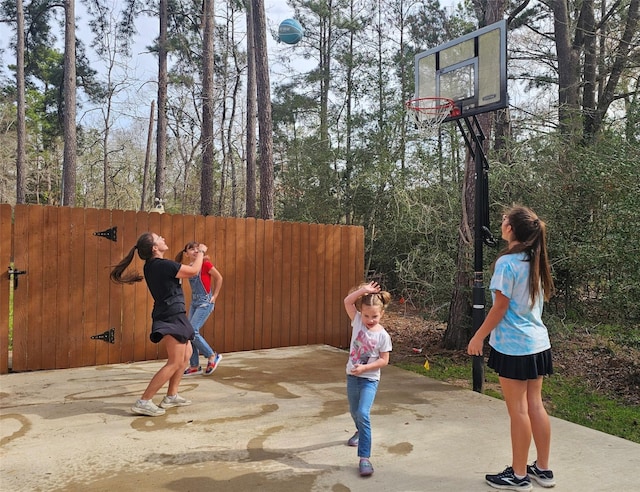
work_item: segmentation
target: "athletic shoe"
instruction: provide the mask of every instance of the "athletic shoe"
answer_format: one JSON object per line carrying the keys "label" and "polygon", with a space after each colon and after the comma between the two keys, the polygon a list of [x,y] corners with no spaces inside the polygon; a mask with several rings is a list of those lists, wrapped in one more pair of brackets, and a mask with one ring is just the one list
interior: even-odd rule
{"label": "athletic shoe", "polygon": [[486,475],[485,478],[487,483],[493,488],[507,490],[516,490],[527,491],[532,490],[532,485],[528,476],[521,478],[517,478],[515,475],[512,467],[508,467],[502,472],[495,475]]}
{"label": "athletic shoe", "polygon": [[187,406],[192,404],[192,401],[184,398],[178,395],[172,397],[168,396],[165,396],[160,404],[160,407],[165,408],[170,408],[178,406]]}
{"label": "athletic shoe", "polygon": [[358,446],[359,442],[359,435],[357,430],[352,437],[347,441],[347,445],[353,447],[354,447]]}
{"label": "athletic shoe", "polygon": [[372,465],[368,458],[361,458],[359,462],[359,470],[360,476],[369,476],[373,474],[374,470]]}
{"label": "athletic shoe", "polygon": [[165,414],[165,410],[155,405],[151,399],[143,403],[143,400],[137,400],[135,404],[130,410],[135,414],[149,416],[160,416]]}
{"label": "athletic shoe", "polygon": [[202,367],[200,366],[196,368],[190,367],[188,368],[184,371],[183,376],[190,376],[199,375],[203,373]]}
{"label": "athletic shoe", "polygon": [[531,465],[527,465],[527,472],[529,477],[537,482],[541,486],[547,488],[554,487],[556,484],[552,470],[541,470],[537,467],[537,463],[535,462]]}
{"label": "athletic shoe", "polygon": [[217,368],[218,364],[222,358],[222,355],[216,352],[213,361],[208,361],[206,368],[204,372],[204,375],[211,375]]}

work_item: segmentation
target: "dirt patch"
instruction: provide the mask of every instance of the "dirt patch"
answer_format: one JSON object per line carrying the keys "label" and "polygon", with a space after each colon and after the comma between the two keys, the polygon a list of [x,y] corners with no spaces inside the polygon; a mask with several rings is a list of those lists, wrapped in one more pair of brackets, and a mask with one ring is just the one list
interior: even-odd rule
{"label": "dirt patch", "polygon": [[[555,372],[564,376],[579,378],[591,389],[599,393],[619,400],[630,405],[640,405],[640,349],[615,343],[613,340],[586,332],[567,335],[552,335],[552,341]],[[386,311],[383,324],[392,337],[393,345],[391,364],[406,363],[424,364],[424,360],[439,356],[448,358],[457,363],[469,363],[469,358],[464,350],[457,351],[444,349],[441,345],[446,325],[426,318],[419,312],[403,306],[393,306]],[[471,389],[471,374],[468,380],[448,382]]]}

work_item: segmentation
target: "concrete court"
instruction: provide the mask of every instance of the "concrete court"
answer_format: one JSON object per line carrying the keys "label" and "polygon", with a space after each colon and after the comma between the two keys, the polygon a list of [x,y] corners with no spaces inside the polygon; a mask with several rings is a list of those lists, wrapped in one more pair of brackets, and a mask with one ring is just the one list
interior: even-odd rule
{"label": "concrete court", "polygon": [[[356,450],[345,445],[354,429],[348,413],[345,391],[345,351],[322,345],[225,354],[217,371],[211,376],[184,378],[180,394],[193,400],[192,406],[170,409],[160,418],[133,416],[128,410],[163,361],[157,361],[5,375],[0,376],[0,490],[7,491],[275,491],[399,491],[490,491],[483,474],[501,471],[511,461],[507,414],[502,401],[389,366],[384,371],[372,415],[374,476],[365,479],[358,476]],[[553,418],[552,466],[558,483],[553,491],[638,491],[636,475],[640,461],[640,445],[632,442]],[[534,491],[543,489],[534,483]],[[164,393],[155,397],[157,404]]]}

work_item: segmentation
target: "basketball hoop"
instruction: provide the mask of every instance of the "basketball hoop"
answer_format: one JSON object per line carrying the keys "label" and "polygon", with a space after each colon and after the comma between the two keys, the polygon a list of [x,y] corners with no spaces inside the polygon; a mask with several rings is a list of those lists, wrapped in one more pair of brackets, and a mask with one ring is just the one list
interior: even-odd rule
{"label": "basketball hoop", "polygon": [[405,103],[405,107],[413,113],[416,127],[429,135],[435,135],[442,122],[449,116],[459,116],[460,110],[452,99],[443,97],[423,97],[409,100]]}

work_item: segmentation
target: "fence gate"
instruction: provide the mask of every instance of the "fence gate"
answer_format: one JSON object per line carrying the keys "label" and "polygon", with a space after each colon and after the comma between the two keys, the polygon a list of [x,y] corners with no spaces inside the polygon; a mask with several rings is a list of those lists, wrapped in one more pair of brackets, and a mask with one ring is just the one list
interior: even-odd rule
{"label": "fence gate", "polygon": [[[364,235],[362,227],[293,223],[246,219],[178,215],[112,210],[1,204],[0,209],[0,262],[6,269],[0,275],[0,372],[66,368],[166,358],[161,346],[149,342],[151,300],[144,282],[133,285],[119,285],[109,281],[110,266],[118,262],[132,247],[141,233],[152,230],[163,236],[169,247],[166,257],[171,259],[190,240],[206,242],[211,261],[225,278],[214,312],[201,331],[217,350],[225,352],[322,343],[344,348],[349,344],[349,321],[341,303],[349,288],[362,281],[364,268]],[[143,263],[136,255],[132,267],[142,272]],[[188,282],[184,282],[185,296],[190,297]]]}

